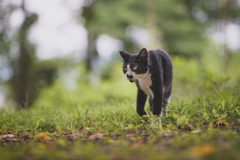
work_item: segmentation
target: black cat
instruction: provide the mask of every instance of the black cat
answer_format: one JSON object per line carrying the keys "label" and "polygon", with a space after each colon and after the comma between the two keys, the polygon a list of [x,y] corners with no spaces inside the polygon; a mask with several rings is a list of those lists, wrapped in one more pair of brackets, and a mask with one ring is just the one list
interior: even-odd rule
{"label": "black cat", "polygon": [[150,110],[152,114],[158,116],[162,115],[162,108],[164,108],[167,116],[167,105],[169,102],[171,93],[173,73],[172,68],[172,63],[170,57],[166,51],[160,49],[147,51],[144,47],[138,54],[129,54],[124,51],[120,51],[120,54],[124,61],[123,68],[123,72],[127,80],[131,82],[135,82],[138,88],[137,97],[137,112],[141,117],[147,114],[144,109],[145,101],[146,103],[147,96],[149,96],[148,98],[150,106]]}

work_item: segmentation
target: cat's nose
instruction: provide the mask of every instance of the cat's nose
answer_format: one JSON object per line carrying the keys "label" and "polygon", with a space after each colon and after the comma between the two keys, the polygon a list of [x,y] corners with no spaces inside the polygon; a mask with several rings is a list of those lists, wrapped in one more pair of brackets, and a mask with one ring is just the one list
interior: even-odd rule
{"label": "cat's nose", "polygon": [[128,75],[126,76],[130,79],[132,79],[134,77],[131,75],[126,74]]}

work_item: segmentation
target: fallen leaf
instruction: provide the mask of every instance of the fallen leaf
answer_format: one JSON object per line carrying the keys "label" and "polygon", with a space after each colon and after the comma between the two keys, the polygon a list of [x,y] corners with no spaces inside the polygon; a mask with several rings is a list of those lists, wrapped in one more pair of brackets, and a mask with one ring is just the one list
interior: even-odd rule
{"label": "fallen leaf", "polygon": [[49,136],[44,133],[38,133],[40,134],[36,135],[36,138],[35,136],[36,141],[45,141],[52,140]]}
{"label": "fallen leaf", "polygon": [[199,129],[194,130],[190,131],[193,133],[198,133],[202,131]]}
{"label": "fallen leaf", "polygon": [[191,149],[191,157],[197,158],[206,157],[214,153],[215,149],[214,145],[211,143],[205,143],[199,146],[196,146]]}
{"label": "fallen leaf", "polygon": [[227,120],[218,120],[217,123],[218,125],[222,124],[223,125],[228,125],[230,124],[225,121]]}
{"label": "fallen leaf", "polygon": [[12,138],[16,136],[13,134],[6,134],[4,135],[0,135],[1,138]]}
{"label": "fallen leaf", "polygon": [[135,134],[127,134],[126,137],[130,137],[135,136]]}
{"label": "fallen leaf", "polygon": [[104,134],[102,133],[97,133],[99,134],[95,134],[88,137],[89,140],[92,140],[97,139],[104,136]]}
{"label": "fallen leaf", "polygon": [[5,141],[14,141],[14,142],[19,140],[15,139],[17,138],[5,138]]}
{"label": "fallen leaf", "polygon": [[173,126],[169,126],[171,125],[167,124],[167,128],[172,129],[177,129]]}

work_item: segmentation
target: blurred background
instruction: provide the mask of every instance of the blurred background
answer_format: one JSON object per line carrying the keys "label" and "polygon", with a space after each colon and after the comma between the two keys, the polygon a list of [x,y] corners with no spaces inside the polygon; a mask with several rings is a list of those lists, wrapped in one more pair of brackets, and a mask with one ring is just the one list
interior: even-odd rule
{"label": "blurred background", "polygon": [[161,48],[167,51],[172,58],[174,70],[174,76],[172,100],[172,105],[178,105],[182,102],[189,104],[194,97],[205,95],[208,90],[219,91],[224,87],[231,88],[239,88],[240,78],[240,0],[160,0],[51,0],[47,1],[37,0],[0,0],[0,107],[7,107],[13,106],[17,109],[42,106],[55,107],[87,106],[94,107],[109,105],[120,102],[129,101],[135,106],[136,86],[125,79],[122,70],[122,61],[118,53],[119,50],[124,50],[130,53],[138,53],[143,46],[149,50]]}

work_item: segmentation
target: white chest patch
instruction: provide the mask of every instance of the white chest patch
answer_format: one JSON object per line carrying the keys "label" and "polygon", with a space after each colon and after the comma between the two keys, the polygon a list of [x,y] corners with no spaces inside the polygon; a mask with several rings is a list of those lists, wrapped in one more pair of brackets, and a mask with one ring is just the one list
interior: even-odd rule
{"label": "white chest patch", "polygon": [[132,76],[132,79],[130,79],[134,81],[137,80],[138,80],[138,83],[141,89],[142,90],[143,90],[146,95],[151,95],[152,99],[154,96],[154,95],[151,89],[150,88],[151,84],[152,86],[151,74],[149,74],[149,70],[148,69],[147,73],[143,74],[137,74],[133,71],[131,70],[130,65],[127,65],[127,72],[125,74],[126,79],[129,80],[130,80],[128,77],[128,76]]}
{"label": "white chest patch", "polygon": [[[137,78],[140,87],[141,89],[142,90],[143,90],[146,95],[151,95],[152,99],[154,96],[154,95],[151,89],[150,88],[151,84],[152,86],[151,74],[144,75],[143,73],[143,76],[140,76],[140,74],[138,80]],[[143,78],[140,78],[141,77]]]}

